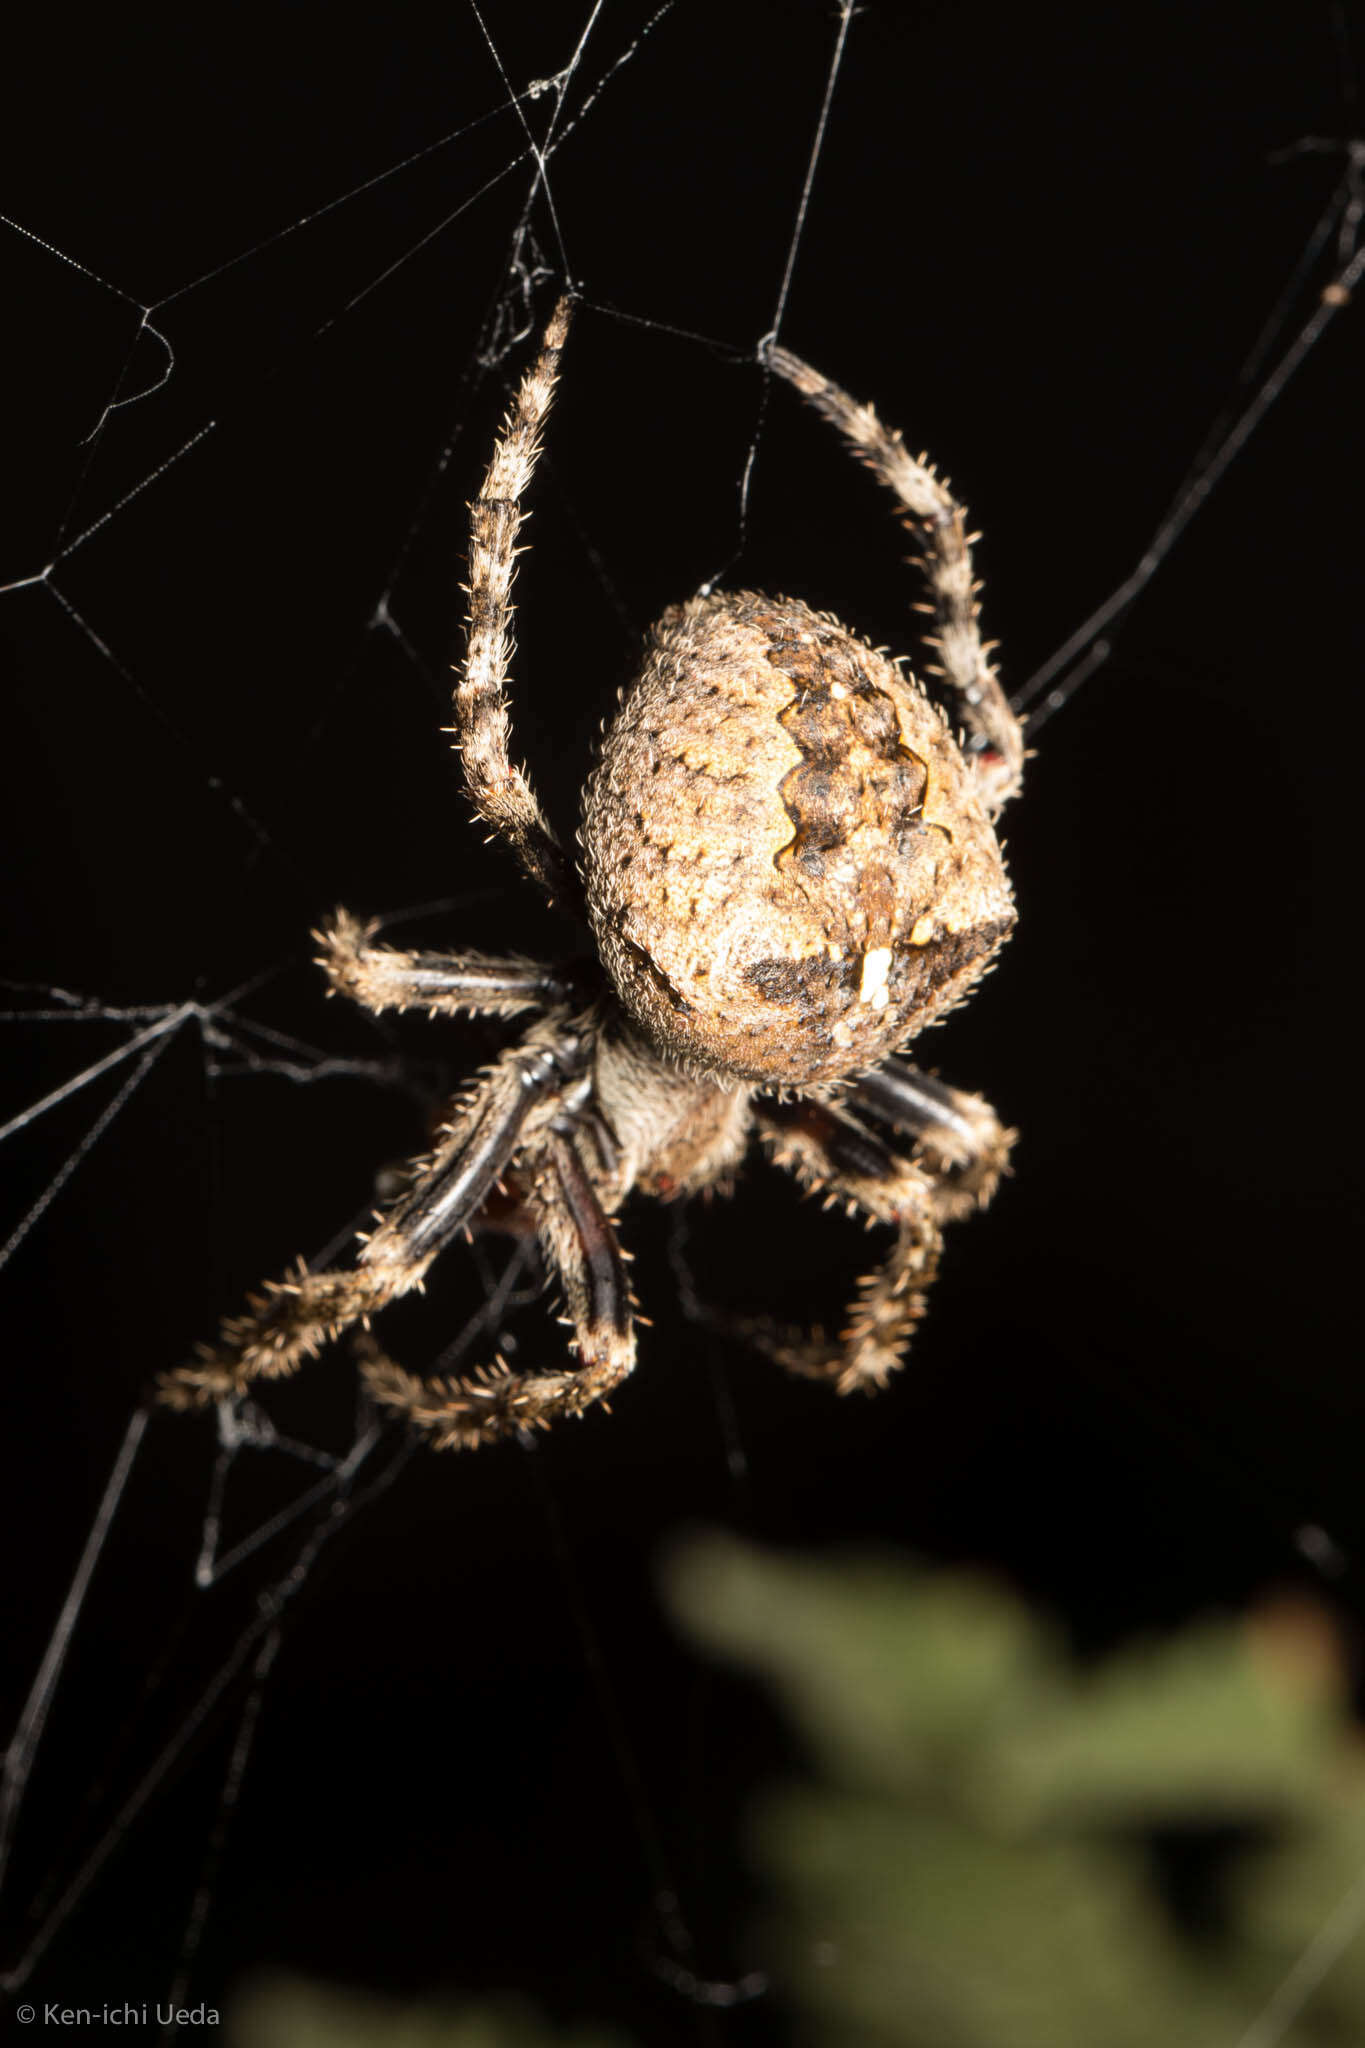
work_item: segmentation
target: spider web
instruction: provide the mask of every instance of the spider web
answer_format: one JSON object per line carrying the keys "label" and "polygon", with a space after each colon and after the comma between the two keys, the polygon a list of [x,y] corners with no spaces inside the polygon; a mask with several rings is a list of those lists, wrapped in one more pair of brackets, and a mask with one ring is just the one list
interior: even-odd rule
{"label": "spider web", "polygon": [[[1140,39],[879,7],[590,4],[550,22],[474,0],[361,35],[320,10],[234,10],[227,44],[169,10],[63,48],[26,23],[5,181],[9,446],[0,579],[13,664],[6,806],[16,881],[1,1282],[8,1286],[12,1744],[0,1833],[10,1907],[9,1986],[31,2000],[219,2003],[247,1969],[272,1964],[404,1990],[521,1984],[566,2014],[608,2013],[650,2039],[779,2038],[730,1817],[782,1740],[752,1699],[704,1680],[657,1612],[650,1562],[675,1529],[714,1515],[777,1539],[870,1536],[994,1562],[1061,1607],[1086,1645],[1308,1569],[1354,1621],[1359,1399],[1330,1309],[1348,1254],[1339,1075],[1356,1063],[1329,1003],[1349,942],[1360,673],[1354,542],[1333,515],[1358,475],[1356,275],[1362,189],[1346,15],[1286,8],[1256,43],[1233,7],[1145,16]],[[687,1295],[833,1315],[860,1250],[759,1173],[714,1214],[627,1219],[647,1331],[644,1368],[611,1417],[472,1460],[426,1457],[364,1410],[339,1359],[213,1427],[154,1415],[144,1389],[265,1274],[342,1255],[386,1165],[419,1148],[450,1084],[498,1040],[479,1028],[374,1021],[322,1005],[306,933],[338,901],[417,941],[555,954],[566,936],[470,828],[443,726],[466,502],[527,346],[565,276],[583,291],[519,583],[516,742],[562,824],[647,621],[706,581],[797,591],[885,644],[912,645],[895,530],[868,484],[756,364],[776,331],[935,452],[980,520],[988,623],[1045,739],[1010,835],[1025,923],[1007,962],[932,1057],[1024,1129],[1018,1179],[989,1216],[956,1235],[931,1322],[895,1395],[854,1411],[698,1339]],[[525,1249],[481,1238],[385,1329],[414,1365],[540,1355],[559,1340]]]}

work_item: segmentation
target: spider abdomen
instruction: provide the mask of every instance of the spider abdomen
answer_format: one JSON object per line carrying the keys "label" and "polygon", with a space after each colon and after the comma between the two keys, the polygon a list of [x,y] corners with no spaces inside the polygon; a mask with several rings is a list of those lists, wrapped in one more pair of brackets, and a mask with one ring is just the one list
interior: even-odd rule
{"label": "spider abdomen", "polygon": [[897,667],[833,620],[796,601],[743,593],[702,597],[666,613],[654,629],[644,669],[608,734],[587,791],[582,835],[588,904],[598,948],[627,1012],[660,1053],[752,1085],[801,1086],[861,1070],[900,1046],[965,992],[1009,930],[1015,915],[999,849],[970,771],[940,714]]}

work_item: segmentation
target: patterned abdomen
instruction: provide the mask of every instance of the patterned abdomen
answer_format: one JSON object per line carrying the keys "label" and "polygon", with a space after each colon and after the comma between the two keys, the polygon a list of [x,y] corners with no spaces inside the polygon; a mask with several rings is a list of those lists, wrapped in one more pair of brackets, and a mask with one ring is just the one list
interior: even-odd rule
{"label": "patterned abdomen", "polygon": [[654,631],[644,670],[609,732],[587,792],[582,835],[589,908],[598,947],[628,1013],[658,1051],[756,1085],[806,1086],[875,1064],[963,995],[1009,930],[1015,913],[998,846],[967,767],[937,709],[883,656],[799,602],[742,593],[701,598],[665,614]]}

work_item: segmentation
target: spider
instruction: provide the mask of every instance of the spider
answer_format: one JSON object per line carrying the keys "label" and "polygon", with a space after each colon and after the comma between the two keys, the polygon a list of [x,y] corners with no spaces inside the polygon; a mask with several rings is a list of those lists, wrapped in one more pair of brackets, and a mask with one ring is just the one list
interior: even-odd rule
{"label": "spider", "polygon": [[[904,669],[801,600],[709,591],[663,613],[586,784],[577,868],[509,754],[510,599],[518,533],[571,317],[563,297],[508,412],[470,518],[468,644],[454,694],[454,733],[474,811],[510,846],[528,877],[591,928],[596,958],[564,968],[478,954],[411,953],[375,943],[375,929],[340,909],[318,937],[330,989],[370,1009],[533,1017],[523,1035],[478,1075],[347,1271],[295,1271],[257,1295],[160,1388],[165,1402],[184,1409],[235,1396],[255,1380],[288,1373],[350,1326],[372,1396],[424,1428],[438,1447],[471,1447],[581,1411],[617,1390],[635,1363],[633,1302],[613,1219],[632,1190],[668,1201],[728,1184],[754,1133],[798,1180],[894,1232],[885,1262],[861,1281],[838,1338],[749,1318],[744,1333],[785,1367],[845,1392],[880,1388],[900,1362],[938,1264],[942,1226],[990,1199],[1013,1140],[987,1104],[908,1065],[898,1053],[969,991],[1011,929],[1015,912],[993,821],[1021,780],[1023,737],[981,641],[965,514],[931,466],[842,390],[784,348],[768,347],[766,363],[814,406],[893,494],[923,553],[942,676],[967,730],[959,745],[946,718]],[[376,1311],[419,1286],[443,1247],[478,1222],[534,1231],[565,1296],[572,1363],[516,1374],[501,1362],[468,1376],[422,1379],[392,1362],[368,1333]]]}

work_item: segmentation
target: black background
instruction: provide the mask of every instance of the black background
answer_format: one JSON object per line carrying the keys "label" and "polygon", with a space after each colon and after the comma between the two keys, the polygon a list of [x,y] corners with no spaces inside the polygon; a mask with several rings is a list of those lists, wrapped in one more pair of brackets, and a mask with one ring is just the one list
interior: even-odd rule
{"label": "black background", "polygon": [[[1160,574],[1099,677],[1047,728],[1007,832],[1022,921],[997,973],[920,1055],[1021,1128],[1015,1174],[987,1216],[955,1229],[931,1317],[897,1386],[877,1403],[840,1403],[682,1325],[660,1214],[627,1214],[647,1330],[639,1374],[614,1407],[523,1452],[409,1460],[378,1501],[350,1515],[288,1611],[190,1985],[210,2001],[267,1964],[407,1993],[523,1986],[562,2014],[612,2014],[651,2041],[784,2038],[780,2011],[702,2012],[664,1986],[659,1889],[673,1883],[703,1976],[759,1967],[735,1822],[747,1787],[788,1766],[787,1736],[759,1696],[700,1665],[669,1631],[653,1583],[661,1550],[708,1520],[781,1544],[874,1541],[999,1572],[1062,1618],[1081,1653],[1305,1577],[1353,1632],[1360,1604],[1362,1394],[1352,1319],[1361,666],[1359,311],[1344,312]],[[480,21],[459,4],[352,20],[316,4],[38,26],[9,76],[4,210],[50,247],[0,231],[7,304],[2,578],[30,576],[113,506],[113,516],[0,612],[13,658],[3,744],[13,976],[118,1003],[217,1002],[255,976],[243,1012],[340,1055],[405,1057],[431,1086],[487,1052],[476,1026],[377,1028],[322,1001],[306,933],[336,901],[370,913],[447,900],[405,936],[552,954],[568,937],[469,822],[442,725],[465,513],[524,343],[477,369],[531,175]],[[1362,56],[1361,21],[1324,5],[986,9],[880,3],[852,21],[781,333],[942,461],[981,524],[986,620],[1016,687],[1132,566],[1306,243],[1340,164],[1271,152],[1353,122],[1339,29]],[[566,830],[593,741],[652,616],[709,577],[802,594],[883,644],[912,645],[899,537],[875,488],[751,358],[773,317],[838,25],[828,6],[677,1],[550,161],[567,260],[583,293],[519,582],[516,739]],[[130,1410],[245,1289],[365,1210],[377,1166],[423,1143],[417,1101],[355,1080],[211,1079],[191,1024],[35,1224],[7,1268],[5,1498],[15,1701],[37,1666]],[[190,1589],[213,1452],[209,1424],[156,1419],[113,1530],[48,1733],[14,1869],[16,1905],[68,1880],[250,1624],[254,1594],[288,1567],[299,1531],[211,1596]],[[226,1688],[29,1982],[29,1996],[155,1999],[169,1988],[240,1723],[245,1678]],[[708,1297],[831,1314],[865,1246],[758,1168],[732,1202],[693,1219],[692,1256]],[[120,1040],[107,1026],[7,1023],[6,1096],[17,1111]],[[6,1217],[23,1217],[114,1092],[106,1081],[9,1143]],[[483,14],[514,87],[560,69],[583,23],[502,3]],[[351,1430],[349,1370],[317,1364],[274,1407],[294,1433],[340,1446]],[[302,1483],[298,1465],[246,1455],[233,1467],[228,1512],[240,1533]],[[648,19],[637,1],[604,7],[566,101],[566,120]],[[468,1311],[478,1286],[461,1257],[402,1339],[414,1364]],[[166,357],[137,323],[143,304],[176,353],[172,376],[86,443],[127,357],[125,393],[155,385]],[[531,212],[543,319],[561,260],[544,201]],[[560,1342],[535,1309],[517,1323],[524,1357]],[[452,132],[457,137],[336,208],[330,203]],[[745,532],[738,488],[758,432]],[[406,645],[372,619],[384,592]]]}

